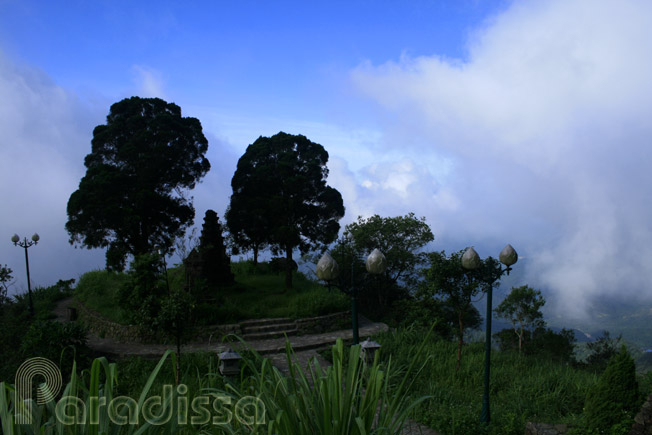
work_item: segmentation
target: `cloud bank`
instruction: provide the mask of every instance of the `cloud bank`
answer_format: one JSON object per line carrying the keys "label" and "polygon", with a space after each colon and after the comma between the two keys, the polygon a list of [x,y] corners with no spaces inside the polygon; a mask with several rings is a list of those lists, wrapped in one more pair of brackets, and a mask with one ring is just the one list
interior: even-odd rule
{"label": "cloud bank", "polygon": [[24,253],[9,241],[14,233],[29,239],[36,231],[42,240],[29,250],[31,280],[33,285],[40,286],[52,285],[58,279],[78,278],[78,270],[89,270],[103,264],[101,251],[76,250],[68,244],[68,236],[65,230],[67,199],[76,188],[85,171],[82,160],[90,150],[90,140],[93,127],[102,122],[105,116],[93,102],[85,102],[53,83],[43,71],[13,63],[0,51],[0,155],[0,196],[2,203],[0,217],[0,263],[11,268],[16,281],[11,290],[16,293],[26,289]]}
{"label": "cloud bank", "polygon": [[[430,222],[444,222],[439,229],[449,231],[457,225],[457,237],[469,237],[467,244],[483,238],[497,250],[508,240],[528,260],[528,283],[554,292],[547,307],[571,315],[586,315],[586,300],[605,294],[652,302],[652,202],[652,49],[652,4],[641,1],[552,1],[516,2],[469,37],[468,56],[464,61],[435,56],[405,57],[380,65],[362,64],[351,75],[359,91],[382,108],[384,135],[389,138],[412,138],[401,143],[387,139],[387,150],[403,147],[408,155],[437,155],[450,157],[454,168],[441,187],[433,187],[433,203],[424,211]],[[416,165],[402,174],[385,177],[385,183],[403,195],[415,194],[417,199],[426,198],[424,192],[404,190],[411,175],[423,180],[425,167]],[[371,182],[370,189],[380,182]]]}

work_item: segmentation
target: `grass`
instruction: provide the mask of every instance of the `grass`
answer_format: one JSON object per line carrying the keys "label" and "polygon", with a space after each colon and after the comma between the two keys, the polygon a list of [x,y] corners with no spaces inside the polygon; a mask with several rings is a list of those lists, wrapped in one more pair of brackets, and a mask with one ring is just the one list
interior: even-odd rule
{"label": "grass", "polygon": [[[234,323],[247,319],[288,317],[292,319],[319,316],[349,309],[351,299],[337,290],[329,291],[317,282],[309,280],[301,273],[295,272],[293,278],[293,289],[284,290],[284,274],[270,272],[268,267],[262,264],[255,268],[251,262],[232,263],[232,269],[235,275],[235,285],[214,289],[213,302],[199,302],[196,307],[196,314],[199,325]],[[80,279],[74,294],[80,301],[106,318],[118,323],[127,324],[127,317],[118,304],[117,297],[118,291],[128,280],[128,274],[99,270],[85,273]],[[171,288],[183,288],[185,277],[182,267],[168,269],[168,275]]]}
{"label": "grass", "polygon": [[[381,364],[377,359],[371,364],[363,364],[359,358],[360,346],[345,349],[341,340],[332,349],[333,366],[324,370],[316,362],[306,372],[297,364],[290,364],[290,377],[285,376],[257,353],[244,357],[240,378],[227,379],[217,374],[212,361],[198,369],[196,375],[186,373],[178,386],[169,381],[169,373],[175,373],[176,357],[168,351],[154,367],[142,369],[135,361],[127,363],[127,367],[134,366],[133,378],[147,377],[141,385],[125,391],[118,380],[125,378],[125,367],[110,363],[103,357],[93,361],[90,370],[83,370],[80,376],[73,365],[70,383],[65,384],[61,400],[40,404],[32,399],[20,400],[16,386],[0,381],[0,413],[3,433],[14,434],[57,433],[106,434],[154,433],[158,434],[195,433],[267,434],[278,433],[357,435],[373,433],[391,434],[398,433],[410,410],[425,398],[414,399],[407,396],[411,375],[419,372],[421,350],[414,355],[403,381],[389,391],[389,383],[393,377],[391,364]],[[29,418],[29,424],[17,424],[15,417],[19,414]],[[287,343],[286,356],[290,362],[292,350]],[[342,362],[345,354],[349,355],[346,363]],[[125,406],[130,400],[133,407]]]}
{"label": "grass", "polygon": [[[411,418],[433,428],[442,434],[522,434],[528,421],[543,423],[563,423],[578,427],[582,426],[584,400],[592,387],[597,383],[598,375],[572,366],[538,357],[530,357],[510,352],[491,352],[491,381],[490,386],[491,422],[488,426],[480,422],[484,381],[484,343],[470,343],[463,348],[462,363],[459,372],[455,368],[456,343],[433,339],[424,350],[430,358],[410,392],[414,395],[428,395],[433,396],[418,406]],[[406,328],[379,334],[373,338],[382,345],[380,358],[387,361],[391,355],[392,363],[403,364],[414,354],[414,350],[423,336],[423,330]],[[648,395],[652,386],[652,378],[647,375],[639,377],[640,391]]]}

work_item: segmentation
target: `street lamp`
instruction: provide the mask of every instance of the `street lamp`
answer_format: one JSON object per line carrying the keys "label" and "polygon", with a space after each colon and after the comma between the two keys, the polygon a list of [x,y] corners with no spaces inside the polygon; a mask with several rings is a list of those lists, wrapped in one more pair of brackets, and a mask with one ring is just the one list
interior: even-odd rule
{"label": "street lamp", "polygon": [[29,302],[30,314],[33,315],[34,313],[33,303],[31,289],[29,269],[28,252],[28,248],[32,246],[37,244],[40,238],[38,234],[36,233],[31,237],[31,241],[28,241],[26,237],[24,239],[21,243],[20,238],[16,233],[11,237],[11,241],[17,246],[24,248],[25,252],[26,267],[27,279]]}
{"label": "street lamp", "polygon": [[[336,261],[326,252],[317,264],[316,273],[319,279],[326,281],[330,289],[331,282],[339,276],[339,268]],[[351,281],[352,305],[352,328],[354,344],[359,344],[358,309],[357,308],[357,294],[358,290],[354,283],[354,264],[356,256],[352,254]],[[376,275],[382,274],[386,268],[386,259],[380,250],[374,249],[365,262],[367,272]]]}
{"label": "street lamp", "polygon": [[[508,243],[499,254],[499,261],[506,266],[496,278],[489,282],[487,297],[486,322],[485,355],[485,367],[484,386],[483,401],[481,415],[481,421],[489,424],[490,418],[489,386],[490,382],[490,364],[491,342],[492,297],[493,284],[506,272],[508,276],[511,270],[511,266],[517,262],[518,256],[516,252],[512,246]],[[473,270],[481,267],[482,261],[476,251],[471,247],[467,248],[462,257],[462,266],[468,270]]]}

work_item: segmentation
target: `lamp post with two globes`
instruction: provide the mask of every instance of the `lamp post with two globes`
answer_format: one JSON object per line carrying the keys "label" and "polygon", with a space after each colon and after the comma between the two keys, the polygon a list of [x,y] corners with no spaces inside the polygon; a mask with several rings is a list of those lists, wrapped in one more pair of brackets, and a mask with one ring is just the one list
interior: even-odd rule
{"label": "lamp post with two globes", "polygon": [[[481,421],[488,423],[490,420],[490,408],[489,395],[490,373],[491,335],[492,303],[492,289],[495,282],[505,273],[509,274],[512,265],[516,263],[518,259],[518,255],[512,246],[508,243],[499,254],[499,261],[507,267],[501,270],[499,276],[488,283],[486,317],[485,359],[484,387],[482,411],[481,412]],[[462,257],[462,266],[468,270],[473,270],[477,269],[482,265],[482,261],[476,251],[471,247],[466,249]]]}
{"label": "lamp post with two globes", "polygon": [[38,234],[36,233],[31,237],[31,241],[28,241],[26,237],[24,239],[21,243],[20,238],[17,234],[13,235],[11,239],[15,246],[19,246],[25,249],[25,253],[27,280],[29,301],[30,315],[34,315],[34,310],[31,289],[29,268],[28,253],[28,248],[32,246],[37,244],[40,238]]}
{"label": "lamp post with two globes", "polygon": [[[339,267],[334,259],[326,252],[321,258],[317,264],[316,273],[319,279],[326,281],[330,289],[332,281],[339,277]],[[351,281],[352,305],[352,326],[353,340],[354,344],[359,344],[358,310],[357,303],[358,290],[354,283],[354,278],[353,274],[354,262],[356,257],[352,258]],[[376,275],[382,274],[386,268],[386,259],[380,250],[374,249],[366,260],[365,265],[368,273]]]}

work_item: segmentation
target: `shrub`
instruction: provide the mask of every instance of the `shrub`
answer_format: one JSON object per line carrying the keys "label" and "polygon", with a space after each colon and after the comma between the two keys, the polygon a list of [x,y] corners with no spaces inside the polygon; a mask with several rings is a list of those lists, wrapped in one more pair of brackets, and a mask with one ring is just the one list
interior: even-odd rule
{"label": "shrub", "polygon": [[131,269],[128,274],[129,278],[122,286],[119,291],[119,305],[125,310],[131,321],[139,325],[155,329],[157,315],[160,310],[160,302],[163,296],[167,294],[166,285],[162,273],[162,265],[158,256],[151,254],[144,254],[136,257],[131,265]]}
{"label": "shrub", "polygon": [[642,401],[639,391],[635,373],[635,364],[624,344],[618,353],[610,359],[606,369],[600,377],[597,384],[587,397],[585,403],[585,415],[587,429],[601,431],[605,433],[612,433],[615,426],[627,425],[626,420],[631,420],[637,413]]}
{"label": "shrub", "polygon": [[[537,355],[544,358],[565,363],[574,363],[574,347],[575,337],[573,331],[568,329],[562,329],[559,333],[547,328],[540,327],[532,331],[524,330],[524,340],[528,345],[522,349],[525,355]],[[518,337],[512,328],[504,329],[493,335],[498,340],[499,346],[501,351],[518,351]]]}
{"label": "shrub", "polygon": [[[70,323],[62,323],[54,321],[44,320],[36,320],[30,325],[22,339],[20,347],[20,353],[23,359],[33,357],[43,357],[49,359],[59,366],[63,374],[69,373],[72,368],[72,363],[73,359],[85,363],[89,362],[90,351],[86,344],[86,332],[82,326],[76,322]],[[71,357],[65,357],[65,351],[70,352]]]}

